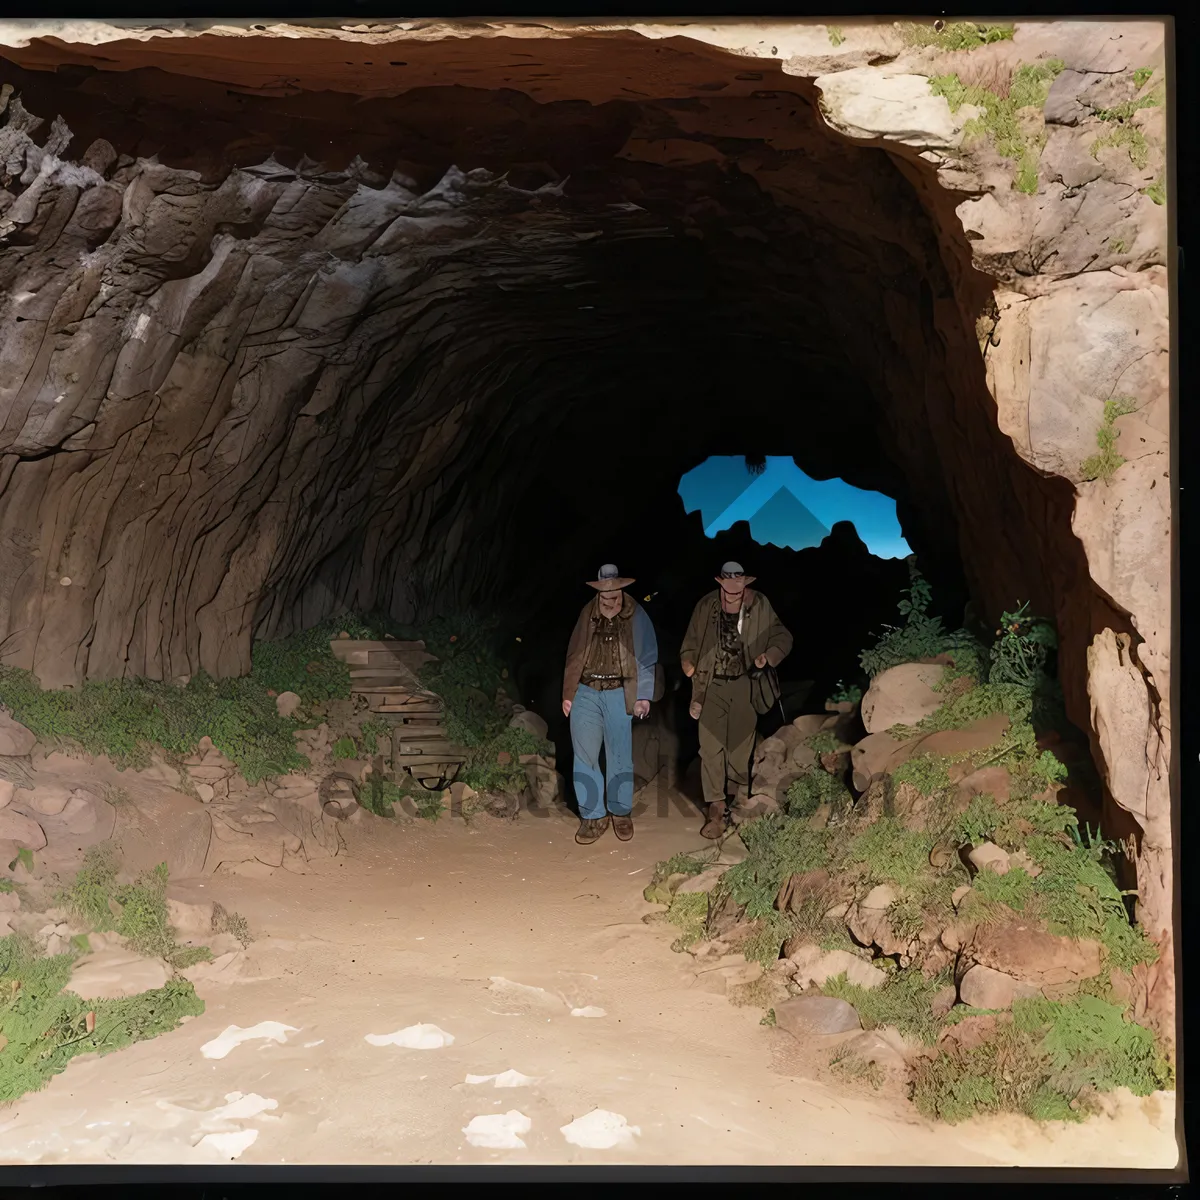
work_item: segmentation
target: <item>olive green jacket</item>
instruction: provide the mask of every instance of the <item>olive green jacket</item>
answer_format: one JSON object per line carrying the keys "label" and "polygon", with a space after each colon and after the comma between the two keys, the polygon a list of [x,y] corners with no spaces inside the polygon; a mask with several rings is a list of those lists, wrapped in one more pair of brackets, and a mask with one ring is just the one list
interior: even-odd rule
{"label": "olive green jacket", "polygon": [[[692,700],[702,704],[713,673],[718,646],[718,619],[721,605],[719,588],[702,598],[695,608],[681,647],[681,663],[691,663],[696,668],[692,677]],[[766,655],[768,666],[775,667],[792,651],[793,637],[779,619],[767,598],[760,593],[748,588],[744,591],[742,636],[747,668],[761,655]]]}

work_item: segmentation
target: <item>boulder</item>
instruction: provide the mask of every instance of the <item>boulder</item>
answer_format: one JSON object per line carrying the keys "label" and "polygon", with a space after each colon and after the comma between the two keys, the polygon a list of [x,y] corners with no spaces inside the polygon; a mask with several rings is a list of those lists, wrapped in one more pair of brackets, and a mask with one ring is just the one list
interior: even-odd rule
{"label": "boulder", "polygon": [[301,697],[293,692],[288,691],[276,696],[276,705],[279,716],[285,718],[290,718],[298,711],[302,704]]}
{"label": "boulder", "polygon": [[126,950],[107,948],[85,956],[75,965],[66,989],[86,1000],[113,999],[134,996],[144,992],[164,988],[170,976],[170,970],[162,960],[143,958]]}
{"label": "boulder", "polygon": [[1092,978],[1100,974],[1102,963],[1101,946],[1090,940],[1076,940],[1054,935],[1018,921],[1012,921],[1003,925],[985,925],[976,929],[968,951],[972,961],[1039,986],[1047,984],[1055,985]]}
{"label": "boulder", "polygon": [[951,899],[954,907],[957,910],[968,895],[972,893],[973,889],[968,885],[961,885],[954,889]]}
{"label": "boulder", "polygon": [[1011,775],[1004,766],[989,766],[968,774],[958,785],[955,799],[964,811],[971,799],[978,795],[991,795],[1001,806],[1009,802],[1011,794]]}
{"label": "boulder", "polygon": [[831,882],[828,870],[817,868],[806,872],[792,875],[784,884],[777,899],[777,907],[782,911],[798,911],[812,898],[823,898],[831,891]]}
{"label": "boulder", "polygon": [[1035,997],[1041,994],[1039,986],[985,966],[978,964],[968,969],[962,977],[959,987],[959,995],[963,1003],[969,1006],[984,1009],[1005,1009],[1010,1007],[1014,999]]}
{"label": "boulder", "polygon": [[[522,756],[526,777],[531,795],[538,807],[548,808],[554,805],[565,792],[565,781],[551,761],[539,756]],[[532,761],[523,761],[528,757]]]}
{"label": "boulder", "polygon": [[868,735],[885,731],[897,725],[913,726],[940,708],[946,698],[933,688],[942,679],[944,667],[930,664],[904,663],[884,671],[874,678],[861,703],[861,716]]}
{"label": "boulder", "polygon": [[36,744],[36,737],[31,731],[14,720],[4,708],[0,707],[0,757],[23,757],[29,755]]}
{"label": "boulder", "polygon": [[182,782],[181,773],[174,767],[156,756],[153,756],[149,767],[139,773],[142,778],[161,783],[174,790],[180,789]]}
{"label": "boulder", "polygon": [[1042,868],[1022,849],[1009,854],[1010,869],[1021,869],[1032,878],[1038,877],[1042,872]]}
{"label": "boulder", "polygon": [[775,1006],[776,1025],[797,1038],[834,1035],[861,1029],[861,1023],[854,1008],[847,1002],[838,998],[819,995],[794,997]]}
{"label": "boulder", "polygon": [[893,888],[885,884],[881,884],[874,887],[860,903],[861,908],[869,910],[885,910],[899,898]]}
{"label": "boulder", "polygon": [[749,852],[739,834],[733,832],[726,835],[719,844],[719,854],[716,865],[727,867],[739,864],[748,858]]}
{"label": "boulder", "polygon": [[1009,719],[1004,713],[996,713],[980,719],[960,729],[944,730],[930,734],[921,739],[913,749],[912,757],[929,754],[944,757],[951,757],[989,749],[997,744],[1010,727]]}
{"label": "boulder", "polygon": [[831,978],[845,974],[849,982],[865,989],[872,989],[887,981],[884,972],[849,951],[841,950],[824,951],[818,946],[808,943],[789,953],[788,958],[795,966],[793,978],[799,987],[821,986]]}
{"label": "boulder", "polygon": [[211,803],[215,797],[215,789],[210,785],[206,783],[196,783],[195,788],[196,794],[203,804]]}
{"label": "boulder", "polygon": [[97,825],[97,807],[101,802],[90,793],[82,789],[76,789],[71,794],[59,818],[68,831],[73,834],[89,834]]}
{"label": "boulder", "polygon": [[207,938],[211,936],[213,928],[214,903],[210,901],[196,902],[179,900],[168,896],[167,902],[169,923],[179,936],[185,938],[197,937]]}
{"label": "boulder", "polygon": [[918,738],[898,741],[888,732],[871,733],[855,745],[851,752],[852,783],[857,792],[865,792],[873,780],[882,775],[889,774],[913,756],[915,749],[922,740]]}
{"label": "boulder", "polygon": [[705,894],[711,892],[727,868],[720,866],[712,866],[696,875],[689,877],[676,888],[676,894]]}
{"label": "boulder", "polygon": [[955,986],[951,984],[944,987],[934,994],[931,1000],[931,1010],[935,1018],[939,1020],[945,1017],[955,1005],[958,998]]}
{"label": "boulder", "polygon": [[43,849],[47,843],[46,835],[42,827],[36,820],[11,808],[0,809],[0,842],[12,842],[20,849],[35,851]]}
{"label": "boulder", "polygon": [[9,780],[0,778],[0,809],[7,807],[14,797],[15,791],[15,785]]}
{"label": "boulder", "polygon": [[875,1066],[886,1074],[895,1078],[904,1078],[907,1074],[906,1049],[902,1035],[890,1026],[879,1029],[864,1031],[839,1046],[838,1057],[851,1056]]}
{"label": "boulder", "polygon": [[964,1050],[969,1050],[985,1043],[991,1039],[1000,1025],[1011,1020],[1008,1015],[1000,1016],[988,1014],[981,1014],[968,1016],[954,1024],[945,1026],[938,1036],[938,1046],[947,1049],[956,1046]]}
{"label": "boulder", "polygon": [[796,717],[790,725],[799,732],[799,740],[803,742],[825,729],[829,723],[830,719],[828,714],[807,714]]}
{"label": "boulder", "polygon": [[746,803],[734,806],[730,814],[731,820],[735,826],[781,810],[781,802],[772,794],[756,794],[751,796]]}
{"label": "boulder", "polygon": [[1010,855],[1000,847],[990,842],[984,842],[972,849],[967,857],[977,871],[988,871],[1001,876],[1007,874],[1010,869]]}
{"label": "boulder", "polygon": [[73,791],[65,786],[53,784],[39,784],[31,791],[22,791],[17,801],[23,806],[31,809],[44,816],[57,816],[65,809]]}
{"label": "boulder", "polygon": [[514,714],[509,723],[511,728],[521,729],[540,739],[546,739],[548,735],[548,726],[546,721],[537,714],[526,709]]}

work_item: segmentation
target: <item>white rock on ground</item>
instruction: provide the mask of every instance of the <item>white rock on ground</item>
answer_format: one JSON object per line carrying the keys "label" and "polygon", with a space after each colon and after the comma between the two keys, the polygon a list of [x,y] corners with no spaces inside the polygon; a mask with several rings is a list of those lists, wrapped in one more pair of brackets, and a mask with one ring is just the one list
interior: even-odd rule
{"label": "white rock on ground", "polygon": [[849,982],[865,989],[871,989],[879,986],[887,980],[882,971],[863,959],[845,950],[823,951],[819,946],[809,945],[800,948],[789,957],[795,967],[794,980],[800,987],[821,986],[829,979],[844,973]]}
{"label": "white rock on ground", "polygon": [[849,1003],[838,998],[819,995],[790,998],[775,1007],[776,1023],[778,1027],[801,1039],[810,1036],[825,1036],[861,1029],[861,1024],[856,1011]]}
{"label": "white rock on ground", "polygon": [[630,1126],[623,1115],[601,1109],[596,1109],[560,1128],[561,1132],[568,1143],[584,1148],[595,1149],[606,1149],[633,1145],[635,1137],[640,1136],[640,1127]]}
{"label": "white rock on ground", "polygon": [[998,875],[1006,875],[1011,868],[1010,855],[1000,847],[990,842],[985,842],[973,848],[968,855],[969,860],[978,871],[990,871]]}
{"label": "white rock on ground", "polygon": [[367,1034],[364,1039],[370,1044],[376,1046],[384,1046],[393,1045],[404,1048],[423,1050],[437,1049],[453,1044],[455,1037],[432,1024],[417,1024],[386,1035]]}
{"label": "white rock on ground", "polygon": [[491,1075],[467,1075],[465,1081],[469,1085],[479,1085],[492,1082],[495,1088],[510,1088],[532,1086],[540,1082],[540,1079],[527,1076],[513,1069]]}
{"label": "white rock on ground", "polygon": [[469,1143],[474,1147],[494,1149],[521,1149],[526,1147],[521,1135],[528,1134],[532,1127],[532,1121],[519,1111],[512,1110],[502,1114],[487,1114],[474,1117],[462,1131]]}
{"label": "white rock on ground", "polygon": [[210,1151],[222,1159],[235,1160],[256,1141],[259,1132],[256,1128],[238,1131],[206,1134],[198,1141],[197,1150]]}
{"label": "white rock on ground", "polygon": [[210,1059],[223,1059],[234,1049],[246,1041],[257,1040],[270,1040],[280,1044],[286,1043],[288,1034],[299,1030],[276,1021],[264,1021],[252,1027],[244,1028],[230,1024],[218,1037],[201,1046],[201,1052],[204,1057]]}
{"label": "white rock on ground", "polygon": [[289,691],[283,693],[276,697],[276,705],[278,713],[281,717],[287,718],[293,716],[301,705],[301,697],[295,693]]}

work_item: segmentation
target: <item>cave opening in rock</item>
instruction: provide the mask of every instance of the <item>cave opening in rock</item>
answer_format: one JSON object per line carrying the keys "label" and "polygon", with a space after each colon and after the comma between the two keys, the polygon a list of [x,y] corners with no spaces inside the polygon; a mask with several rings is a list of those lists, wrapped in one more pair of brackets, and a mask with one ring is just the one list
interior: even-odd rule
{"label": "cave opening in rock", "polygon": [[[363,793],[382,772],[381,740],[332,689],[296,738],[321,766],[321,783],[276,769],[264,730],[310,703],[281,685],[247,700],[264,648],[307,646],[315,689],[335,657],[371,672],[374,634],[328,634],[371,613],[411,633],[485,618],[509,666],[504,691],[542,719],[570,797],[571,740],[562,705],[563,654],[600,563],[616,563],[655,625],[666,690],[635,742],[635,775],[697,805],[697,731],[679,658],[685,626],[724,561],[742,562],[796,640],[779,670],[783,702],[759,724],[764,741],[807,716],[805,751],[870,821],[893,820],[898,783],[853,775],[851,747],[916,725],[900,719],[869,732],[858,704],[872,679],[859,657],[894,623],[915,562],[931,590],[928,614],[989,644],[1028,611],[1058,629],[1051,662],[1065,717],[1053,729],[1036,707],[1021,754],[1044,770],[1050,798],[1134,849],[1117,869],[1169,950],[1170,838],[1141,811],[1113,741],[1165,728],[1165,611],[1096,532],[1123,501],[1077,464],[1097,436],[1083,418],[1032,417],[1033,355],[1053,356],[1020,305],[1092,269],[1091,243],[1048,249],[970,207],[1012,192],[1012,163],[984,148],[979,169],[961,150],[965,120],[929,82],[941,60],[899,41],[888,54],[917,54],[921,71],[886,77],[920,113],[932,94],[941,124],[930,134],[870,125],[877,50],[828,76],[825,51],[805,63],[686,37],[594,31],[527,42],[486,34],[406,39],[402,50],[358,39],[205,34],[81,45],[40,37],[6,50],[0,364],[0,665],[80,695],[97,681],[152,681],[152,720],[180,745],[151,768],[194,808],[311,803],[311,829],[280,834],[278,862],[246,849],[235,875],[280,877],[318,842],[338,859],[328,799],[340,775]],[[681,482],[704,463],[734,456],[752,487],[780,463],[886,501],[888,529],[825,517],[802,549],[762,543],[749,513],[724,522],[681,499]],[[1157,377],[1137,347],[1158,265],[1150,248],[1129,270],[1060,301],[1070,311],[1127,305],[1107,321],[1135,328],[1128,362],[1094,369],[1149,392]],[[266,706],[237,747],[258,756],[261,777],[237,779],[215,738],[192,746],[172,723],[200,687],[223,715],[238,702]],[[196,879],[254,840],[253,822],[242,810],[178,853]],[[950,738],[936,792],[967,809],[981,795],[963,782],[986,769]],[[1121,480],[1159,470],[1155,425],[1138,410],[1100,405],[1105,431],[1119,419],[1146,447]],[[425,889],[473,886],[453,855],[430,844],[409,860]],[[956,662],[913,654],[928,717],[943,711]],[[1167,971],[1136,981],[1164,1031],[1173,1001]],[[909,956],[846,926],[836,944],[912,967]],[[918,853],[921,870],[984,869],[932,842]],[[503,873],[473,903],[537,906]],[[545,885],[565,912],[594,895],[561,873]],[[799,866],[759,906],[768,924],[790,904]],[[937,969],[958,1004],[957,948],[941,941]],[[1018,61],[998,39],[973,50],[1002,74]],[[19,694],[53,733],[55,702],[29,687]],[[507,1004],[537,1007],[532,992],[489,974]],[[989,753],[1014,726],[989,709],[986,746]],[[1127,690],[1115,709],[1094,682],[1106,670]],[[359,861],[395,874],[394,861],[367,845]],[[604,1016],[579,987],[570,1016]],[[662,827],[637,841],[675,856]],[[77,791],[65,786],[58,814],[79,812]],[[442,1032],[423,1023],[400,1031],[419,1040]],[[110,808],[129,802],[112,771]],[[496,761],[515,770],[516,740]]]}

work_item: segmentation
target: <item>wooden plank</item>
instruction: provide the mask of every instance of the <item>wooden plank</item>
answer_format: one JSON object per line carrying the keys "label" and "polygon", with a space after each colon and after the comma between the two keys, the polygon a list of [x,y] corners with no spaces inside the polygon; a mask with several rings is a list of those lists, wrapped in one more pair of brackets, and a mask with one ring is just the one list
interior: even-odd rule
{"label": "wooden plank", "polygon": [[413,756],[398,761],[394,760],[397,766],[409,769],[423,767],[448,767],[459,766],[466,760],[461,757],[456,757],[441,754],[437,755]]}
{"label": "wooden plank", "polygon": [[[333,639],[330,643],[331,651],[337,659],[348,663],[358,661],[358,656],[365,656],[371,653],[384,651],[394,654],[415,654],[420,655],[426,653],[425,643],[421,641],[410,641],[339,639]],[[365,663],[370,660],[364,657],[360,660]]]}

